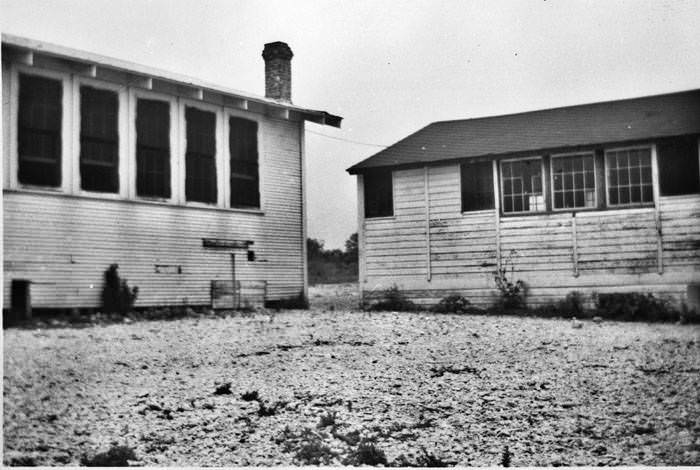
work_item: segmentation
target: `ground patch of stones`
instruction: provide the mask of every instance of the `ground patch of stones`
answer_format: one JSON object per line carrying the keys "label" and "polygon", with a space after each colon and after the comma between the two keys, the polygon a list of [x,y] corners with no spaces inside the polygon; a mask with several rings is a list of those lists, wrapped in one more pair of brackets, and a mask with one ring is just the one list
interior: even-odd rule
{"label": "ground patch of stones", "polygon": [[507,445],[511,465],[700,465],[700,327],[686,325],[583,322],[583,328],[573,328],[570,321],[527,318],[312,310],[238,317],[139,322],[82,328],[10,329],[4,331],[4,464],[77,465],[84,458],[119,444],[134,449],[137,465],[290,465],[306,463],[320,452],[330,465],[348,462],[362,443],[369,443],[385,454],[388,464],[426,462],[426,455],[444,463],[466,465],[499,465]]}

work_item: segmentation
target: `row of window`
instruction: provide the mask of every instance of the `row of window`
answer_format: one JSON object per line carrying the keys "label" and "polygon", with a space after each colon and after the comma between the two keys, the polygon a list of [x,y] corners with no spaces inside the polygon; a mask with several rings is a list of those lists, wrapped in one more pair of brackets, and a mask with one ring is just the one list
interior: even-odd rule
{"label": "row of window", "polygon": [[[501,211],[505,214],[529,213],[550,210],[573,210],[643,206],[654,203],[652,176],[651,147],[641,147],[592,152],[503,160],[499,162]],[[697,136],[689,136],[663,140],[657,143],[660,192],[663,196],[699,193],[700,179]],[[462,212],[495,208],[492,161],[463,163],[460,168]],[[367,173],[364,178],[365,217],[380,217],[393,215],[393,186],[391,169]],[[552,190],[547,194],[544,187],[546,181]]]}
{"label": "row of window", "polygon": [[[25,74],[19,74],[18,122],[18,182],[24,185],[51,187],[60,187],[62,183],[62,84],[60,80]],[[119,193],[119,102],[117,92],[83,85],[79,88],[80,111],[80,184],[82,190],[103,193]],[[138,98],[136,104],[136,194],[141,197],[169,199],[171,195],[170,101]],[[216,205],[218,195],[216,153],[216,113],[192,107],[185,107],[186,142],[185,159],[185,200]],[[232,116],[229,119],[230,182],[230,206],[237,208],[260,208],[258,160],[257,122]]]}

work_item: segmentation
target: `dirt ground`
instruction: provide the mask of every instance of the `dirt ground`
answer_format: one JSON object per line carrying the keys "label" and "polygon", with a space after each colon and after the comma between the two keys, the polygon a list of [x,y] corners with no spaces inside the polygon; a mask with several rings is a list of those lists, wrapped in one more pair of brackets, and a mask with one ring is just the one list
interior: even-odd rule
{"label": "dirt ground", "polygon": [[[366,313],[357,311],[352,285],[311,289],[312,310],[243,316],[126,323],[83,328],[7,329],[4,333],[4,464],[77,465],[81,459],[116,444],[134,448],[138,464],[187,466],[284,465],[308,463],[309,448],[324,454],[331,465],[343,462],[358,449],[358,439],[370,443],[386,456],[387,463],[413,463],[426,454],[447,464],[500,465],[507,445],[512,465],[699,465],[700,457],[700,326],[585,321],[579,330],[567,320],[414,313]],[[337,289],[341,297],[328,296]]]}

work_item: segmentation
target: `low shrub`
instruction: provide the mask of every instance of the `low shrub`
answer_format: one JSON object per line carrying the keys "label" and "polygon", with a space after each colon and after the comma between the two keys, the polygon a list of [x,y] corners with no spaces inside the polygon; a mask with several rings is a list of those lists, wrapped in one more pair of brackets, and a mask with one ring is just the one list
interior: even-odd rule
{"label": "low shrub", "polygon": [[116,313],[125,314],[131,312],[138,293],[138,287],[130,288],[126,279],[121,279],[118,273],[118,264],[111,264],[104,274],[104,282],[102,294],[102,311],[105,313]]}
{"label": "low shrub", "polygon": [[414,311],[418,310],[416,304],[411,301],[399,290],[398,286],[395,285],[384,291],[380,300],[370,305],[368,309],[372,311]]}
{"label": "low shrub", "polygon": [[559,302],[558,307],[559,311],[562,316],[574,316],[582,319],[585,316],[584,297],[579,291],[572,291],[567,294],[564,300]]}
{"label": "low shrub", "polygon": [[438,313],[453,313],[462,314],[471,313],[476,310],[471,304],[469,300],[462,296],[457,294],[455,294],[442,298],[438,304],[431,308],[431,311]]}
{"label": "low shrub", "polygon": [[597,314],[602,317],[608,319],[624,321],[677,321],[680,317],[680,312],[674,309],[666,301],[656,298],[652,293],[605,293],[607,294],[596,294],[596,304]]}

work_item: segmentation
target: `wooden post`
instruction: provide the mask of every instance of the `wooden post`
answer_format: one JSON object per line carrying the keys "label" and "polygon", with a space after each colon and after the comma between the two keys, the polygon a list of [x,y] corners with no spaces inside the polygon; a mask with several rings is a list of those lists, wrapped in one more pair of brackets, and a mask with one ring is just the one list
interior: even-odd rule
{"label": "wooden post", "polygon": [[235,254],[231,253],[232,276],[232,307],[233,309],[237,309],[237,303],[238,305],[237,298],[236,280],[235,267]]}
{"label": "wooden post", "polygon": [[359,299],[361,305],[364,298],[364,291],[363,287],[366,280],[365,242],[364,199],[364,178],[362,174],[357,174],[357,183],[358,199],[357,197],[358,211],[358,273],[359,277],[358,281]]}
{"label": "wooden post", "polygon": [[426,236],[426,278],[429,282],[432,276],[431,261],[431,248],[430,225],[430,207],[429,184],[429,166],[424,166],[424,192],[425,214],[426,218],[425,222]]}
{"label": "wooden post", "polygon": [[657,148],[655,144],[651,148],[652,186],[653,191],[655,224],[657,243],[657,266],[659,274],[663,274],[663,252],[662,229],[660,214],[660,198],[657,154]]}
{"label": "wooden post", "polygon": [[573,273],[574,277],[579,277],[578,266],[578,262],[577,239],[577,228],[576,213],[572,211],[572,219],[571,223],[572,229],[572,244],[573,252],[572,256],[573,266]]}
{"label": "wooden post", "polygon": [[494,201],[495,207],[495,232],[496,254],[496,265],[498,270],[501,271],[500,227],[500,197],[498,179],[498,164],[496,160],[492,160],[493,180]]}

